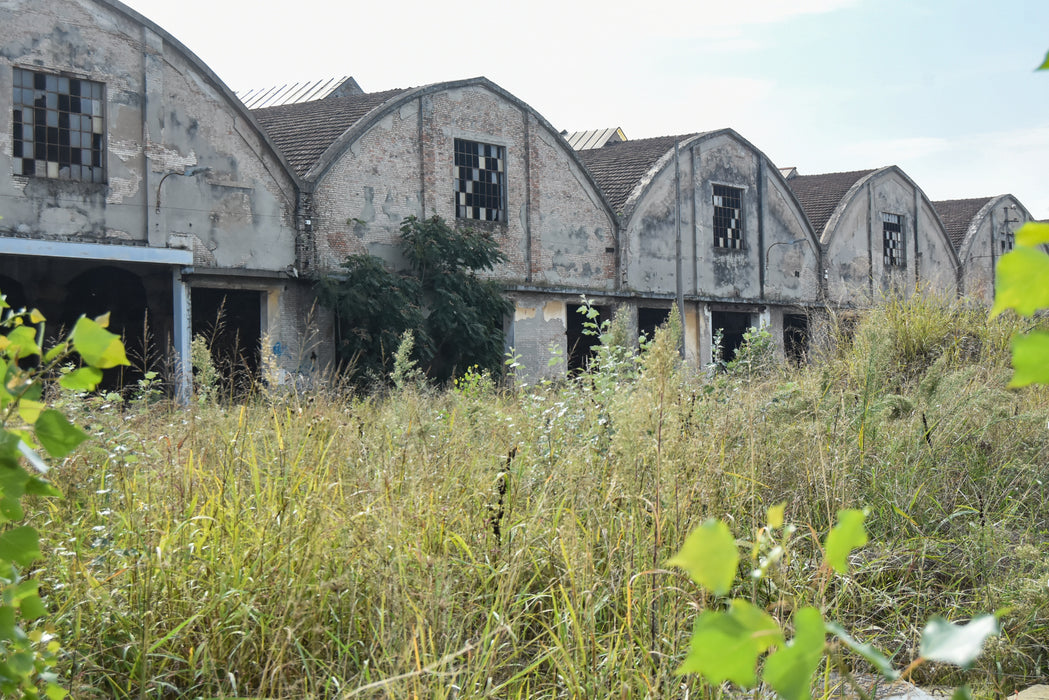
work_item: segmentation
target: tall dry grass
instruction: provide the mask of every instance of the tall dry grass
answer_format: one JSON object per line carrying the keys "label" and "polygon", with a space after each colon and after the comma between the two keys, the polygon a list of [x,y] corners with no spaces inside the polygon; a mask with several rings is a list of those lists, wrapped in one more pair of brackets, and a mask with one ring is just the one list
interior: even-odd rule
{"label": "tall dry grass", "polygon": [[[762,589],[741,580],[738,592],[786,618],[801,603],[812,604],[904,662],[911,658],[924,619],[939,612],[952,619],[1009,606],[1004,633],[985,657],[977,677],[987,689],[1003,691],[1046,678],[1049,646],[1047,419],[1049,397],[1044,390],[1008,391],[1006,341],[1013,325],[951,303],[923,298],[890,301],[867,315],[818,360],[800,368],[764,363],[759,370],[707,376],[690,372],[677,362],[673,334],[662,334],[638,361],[621,352],[578,380],[508,391],[478,376],[440,393],[414,384],[380,397],[264,393],[241,405],[194,405],[190,410],[69,401],[98,439],[54,474],[66,497],[47,503],[37,522],[48,551],[39,574],[67,655],[64,668],[74,697],[392,697],[722,697],[725,690],[674,675],[698,610],[714,604],[682,574],[664,566],[691,528],[709,517],[724,518],[745,543],[773,504],[786,501],[788,520],[802,526],[792,556]],[[841,507],[868,507],[872,544],[859,553],[851,576],[829,579],[816,568],[818,540]]]}

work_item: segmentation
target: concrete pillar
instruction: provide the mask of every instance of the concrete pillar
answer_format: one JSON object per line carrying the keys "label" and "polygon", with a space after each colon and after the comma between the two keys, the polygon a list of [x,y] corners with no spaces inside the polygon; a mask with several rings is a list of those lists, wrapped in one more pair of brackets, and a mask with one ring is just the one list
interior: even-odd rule
{"label": "concrete pillar", "polygon": [[190,351],[191,337],[191,313],[189,288],[182,276],[193,268],[177,268],[172,269],[173,297],[173,341],[175,356],[175,395],[178,405],[187,405],[192,394],[192,364]]}

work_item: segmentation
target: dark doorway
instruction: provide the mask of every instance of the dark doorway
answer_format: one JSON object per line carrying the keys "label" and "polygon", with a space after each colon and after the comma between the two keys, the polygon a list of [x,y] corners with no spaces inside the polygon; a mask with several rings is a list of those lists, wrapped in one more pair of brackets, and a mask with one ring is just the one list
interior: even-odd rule
{"label": "dark doorway", "polygon": [[100,388],[110,390],[131,386],[144,376],[145,371],[155,363],[157,358],[151,356],[151,322],[147,299],[147,290],[140,276],[123,268],[110,265],[103,265],[88,269],[72,278],[66,286],[60,319],[61,327],[68,333],[82,315],[93,319],[109,313],[108,331],[121,336],[130,366],[120,366],[105,372]]}
{"label": "dark doorway", "polygon": [[808,317],[803,314],[785,314],[783,320],[783,340],[785,355],[791,361],[800,362],[804,361],[807,352],[809,331],[808,324]]}
{"label": "dark doorway", "polygon": [[[734,359],[737,350],[743,344],[745,332],[753,326],[753,314],[746,313],[719,311],[713,311],[711,315],[712,331],[712,338],[716,336],[719,329],[721,330],[721,341],[720,354],[712,357],[712,362],[728,362]],[[718,347],[712,347],[712,355],[718,352]]]}
{"label": "dark doorway", "polygon": [[192,338],[203,336],[211,351],[212,359],[220,375],[228,382],[223,391],[238,394],[250,390],[259,376],[261,331],[262,291],[204,288],[193,287],[191,291],[192,317]]}
{"label": "dark doorway", "polygon": [[592,327],[588,328],[587,324],[596,324],[599,329],[600,324],[609,319],[609,308],[602,306],[591,306],[598,311],[598,316],[594,319],[588,319],[585,314],[578,311],[579,305],[568,303],[567,308],[567,326],[568,368],[569,372],[585,371],[594,352],[596,347],[600,345],[600,339]]}
{"label": "dark doorway", "polygon": [[[17,311],[27,306],[28,302],[22,284],[18,281],[5,275],[0,275],[0,293],[6,296],[6,301],[11,310]],[[6,314],[6,310],[2,313]]]}
{"label": "dark doorway", "polygon": [[638,332],[639,336],[644,336],[649,342],[654,338],[655,330],[664,324],[669,320],[671,308],[652,308],[638,307]]}

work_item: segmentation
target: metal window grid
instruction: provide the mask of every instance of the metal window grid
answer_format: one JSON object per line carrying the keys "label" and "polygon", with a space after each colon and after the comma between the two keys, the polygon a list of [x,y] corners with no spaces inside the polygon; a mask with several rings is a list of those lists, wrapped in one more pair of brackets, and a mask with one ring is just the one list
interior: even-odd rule
{"label": "metal window grid", "polygon": [[743,245],[742,210],[742,189],[723,185],[714,184],[712,202],[714,207],[713,224],[714,246],[719,248],[736,249],[742,249]]}
{"label": "metal window grid", "polygon": [[104,147],[104,100],[102,83],[41,72],[15,68],[13,75],[13,148],[15,174],[19,175],[104,183],[103,151]]}
{"label": "metal window grid", "polygon": [[454,139],[455,190],[456,217],[485,221],[504,221],[506,176],[505,169],[505,147],[461,139]]}
{"label": "metal window grid", "polygon": [[883,262],[885,266],[896,267],[903,266],[903,245],[902,216],[897,214],[882,213],[883,229]]}

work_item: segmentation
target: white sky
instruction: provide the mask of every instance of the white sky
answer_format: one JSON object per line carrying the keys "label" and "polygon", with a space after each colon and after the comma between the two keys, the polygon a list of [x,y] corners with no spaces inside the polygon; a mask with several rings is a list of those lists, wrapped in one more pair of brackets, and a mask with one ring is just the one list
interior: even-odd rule
{"label": "white sky", "polygon": [[1049,72],[1033,72],[1049,51],[1049,2],[1038,0],[696,0],[690,2],[538,0],[470,2],[399,0],[352,2],[333,0],[124,0],[187,45],[235,91],[351,74],[367,92],[484,75],[532,106],[560,131],[620,126],[631,139],[732,127],[782,167],[794,166],[806,174],[899,165],[934,200],[1014,193],[1037,218],[1049,218]]}

